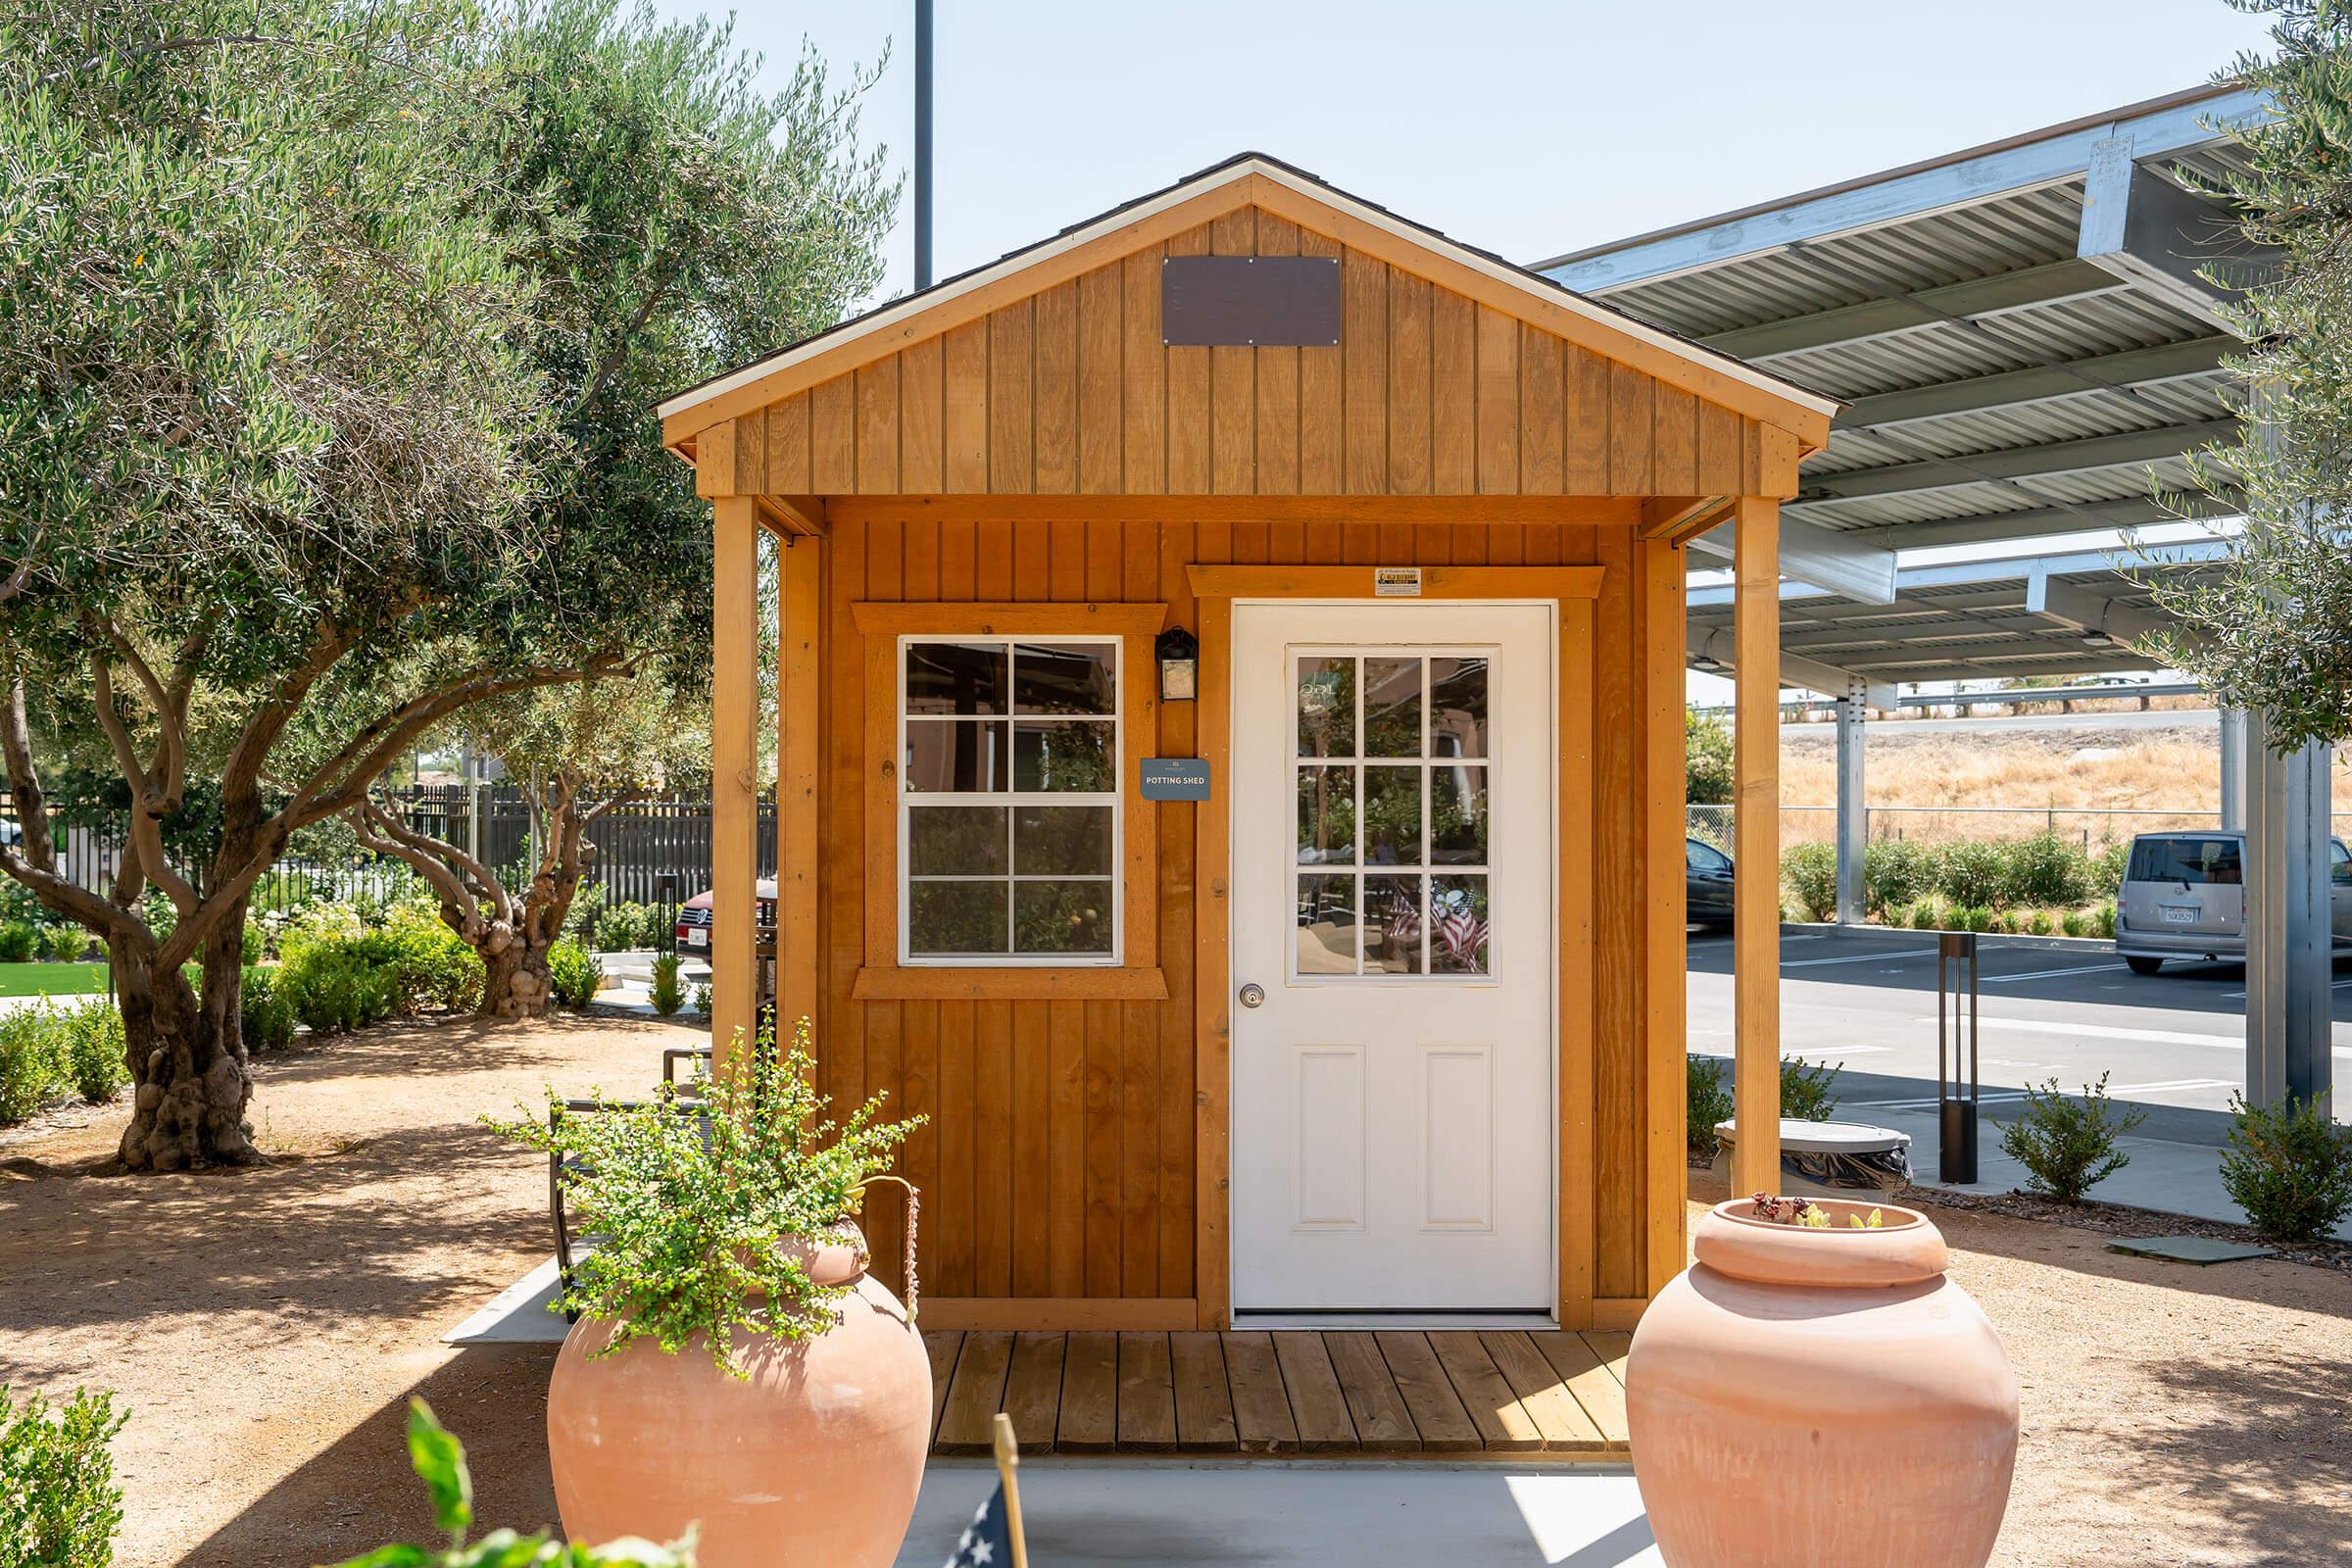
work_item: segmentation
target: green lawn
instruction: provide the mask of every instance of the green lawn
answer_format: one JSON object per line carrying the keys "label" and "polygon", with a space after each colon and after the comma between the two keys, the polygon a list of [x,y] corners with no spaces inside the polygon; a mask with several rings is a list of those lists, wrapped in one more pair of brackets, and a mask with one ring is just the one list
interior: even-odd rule
{"label": "green lawn", "polygon": [[21,962],[0,964],[0,996],[21,997],[46,994],[58,997],[105,993],[107,984],[107,965],[102,962]]}

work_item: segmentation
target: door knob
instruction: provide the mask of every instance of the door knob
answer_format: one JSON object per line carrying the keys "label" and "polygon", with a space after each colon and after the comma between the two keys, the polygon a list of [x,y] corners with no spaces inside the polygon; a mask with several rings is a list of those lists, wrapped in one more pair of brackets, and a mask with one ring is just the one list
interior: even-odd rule
{"label": "door knob", "polygon": [[1255,983],[1247,983],[1240,989],[1239,999],[1245,1007],[1253,1008],[1260,1006],[1265,999],[1265,993],[1262,987]]}

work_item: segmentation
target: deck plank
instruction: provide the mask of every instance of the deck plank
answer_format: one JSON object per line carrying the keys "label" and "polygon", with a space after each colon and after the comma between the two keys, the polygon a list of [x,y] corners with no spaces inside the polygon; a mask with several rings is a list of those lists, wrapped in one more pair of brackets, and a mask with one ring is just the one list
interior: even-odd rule
{"label": "deck plank", "polygon": [[1061,1406],[1055,1445],[1059,1452],[1108,1451],[1117,1444],[1118,1336],[1109,1331],[1081,1331],[1067,1334],[1063,1365]]}
{"label": "deck plank", "polygon": [[1479,1338],[1494,1364],[1518,1396],[1521,1404],[1542,1435],[1546,1451],[1592,1452],[1608,1446],[1596,1424],[1577,1401],[1553,1367],[1537,1349],[1526,1333],[1515,1331],[1483,1331]]}
{"label": "deck plank", "polygon": [[1620,1378],[1585,1337],[1573,1332],[1531,1333],[1530,1341],[1557,1372],[1574,1397],[1611,1446],[1625,1446],[1629,1442],[1624,1393]]}
{"label": "deck plank", "polygon": [[1188,1451],[1231,1453],[1240,1446],[1226,1361],[1219,1336],[1213,1332],[1175,1332],[1168,1339],[1174,1396],[1178,1448]]}
{"label": "deck plank", "polygon": [[1271,1340],[1301,1448],[1307,1452],[1353,1452],[1361,1446],[1323,1335],[1315,1332],[1273,1332]]}
{"label": "deck plank", "polygon": [[1017,1334],[1002,1407],[1011,1421],[1016,1439],[1025,1452],[1051,1452],[1055,1445],[1062,1401],[1062,1373],[1067,1335],[1060,1332],[1025,1331]]}
{"label": "deck plank", "polygon": [[1230,1332],[1220,1336],[1236,1428],[1237,1445],[1243,1452],[1261,1453],[1294,1452],[1299,1447],[1299,1434],[1286,1392],[1282,1373],[1271,1338],[1266,1332]]}
{"label": "deck plank", "polygon": [[1120,1449],[1134,1451],[1166,1451],[1174,1448],[1177,1439],[1174,1394],[1166,1332],[1120,1332],[1117,1439]]}
{"label": "deck plank", "polygon": [[934,1331],[920,1335],[929,1361],[933,1391],[928,1434],[935,1439],[963,1338],[961,1331]]}
{"label": "deck plank", "polygon": [[1350,1331],[1325,1334],[1324,1340],[1333,1370],[1338,1377],[1359,1444],[1368,1451],[1412,1451],[1421,1446],[1404,1400],[1371,1333]]}
{"label": "deck plank", "polygon": [[974,1331],[965,1336],[938,1431],[936,1448],[943,1454],[972,1454],[993,1452],[993,1419],[1001,1405],[1013,1341],[1011,1332]]}
{"label": "deck plank", "polygon": [[1432,1333],[1427,1338],[1486,1448],[1493,1451],[1528,1451],[1543,1447],[1543,1433],[1521,1404],[1516,1392],[1492,1359],[1475,1331],[1453,1331]]}
{"label": "deck plank", "polygon": [[1432,1336],[1416,1331],[1384,1331],[1374,1337],[1407,1409],[1423,1448],[1438,1451],[1477,1450],[1484,1446],[1478,1429],[1432,1348]]}
{"label": "deck plank", "polygon": [[1588,1331],[1581,1336],[1613,1379],[1623,1386],[1625,1361],[1630,1351],[1631,1333],[1623,1331]]}

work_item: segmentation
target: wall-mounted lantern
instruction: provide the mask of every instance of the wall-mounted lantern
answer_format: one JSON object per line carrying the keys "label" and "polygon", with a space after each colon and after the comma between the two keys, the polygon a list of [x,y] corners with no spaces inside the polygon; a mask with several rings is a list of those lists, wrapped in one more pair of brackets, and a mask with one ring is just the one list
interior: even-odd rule
{"label": "wall-mounted lantern", "polygon": [[1154,647],[1159,668],[1159,697],[1164,702],[1197,700],[1198,643],[1196,638],[1182,626],[1173,626],[1158,636]]}

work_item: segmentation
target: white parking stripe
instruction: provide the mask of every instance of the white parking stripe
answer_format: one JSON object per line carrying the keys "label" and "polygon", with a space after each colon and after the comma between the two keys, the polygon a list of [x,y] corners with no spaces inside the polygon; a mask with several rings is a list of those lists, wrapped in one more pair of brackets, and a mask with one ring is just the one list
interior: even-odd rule
{"label": "white parking stripe", "polygon": [[2013,974],[1983,976],[1983,984],[2009,983],[2112,970],[2123,970],[2128,966],[2119,962],[2108,962],[2039,970]]}
{"label": "white parking stripe", "polygon": [[1902,952],[1855,955],[1842,956],[1783,961],[1782,968],[1789,968],[1871,961],[1885,961],[1922,956],[1935,956],[1939,950],[1910,950]]}
{"label": "white parking stripe", "polygon": [[[2244,1049],[2243,1037],[2238,1037],[2082,1023],[1986,1017],[1981,1019],[1982,1027],[2079,1038],[2094,1038],[2199,1046],[2239,1051]],[[1921,1023],[1934,1023],[1936,1018],[1930,1016],[1914,1019]]]}

